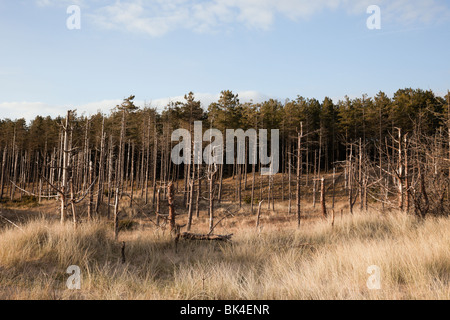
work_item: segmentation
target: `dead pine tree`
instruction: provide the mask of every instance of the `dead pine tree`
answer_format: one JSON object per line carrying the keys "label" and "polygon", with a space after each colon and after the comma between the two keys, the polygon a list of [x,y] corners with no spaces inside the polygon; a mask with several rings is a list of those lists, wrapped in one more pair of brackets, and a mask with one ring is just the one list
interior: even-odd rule
{"label": "dead pine tree", "polygon": [[120,190],[119,192],[120,188],[116,186],[115,190],[115,194],[114,211],[114,235],[115,241],[118,241],[119,229],[119,207],[120,195],[119,197]]}
{"label": "dead pine tree", "polygon": [[348,189],[348,198],[349,204],[350,214],[353,215],[353,209],[357,199],[357,192],[355,192],[354,187],[354,173],[356,169],[354,168],[353,157],[353,144],[350,144],[350,152],[347,159],[347,175],[348,181],[347,185]]}
{"label": "dead pine tree", "polygon": [[60,207],[61,215],[61,224],[65,224],[66,215],[65,211],[66,205],[67,183],[68,177],[68,167],[70,154],[70,150],[68,150],[69,146],[69,124],[71,113],[72,112],[68,110],[67,115],[63,129],[64,133],[63,134],[62,165],[62,171],[61,184],[60,195],[61,203]]}
{"label": "dead pine tree", "polygon": [[175,191],[174,184],[170,182],[167,188],[167,195],[169,214],[168,218],[169,220],[170,232],[175,234],[176,230],[176,217],[174,203],[174,195]]}
{"label": "dead pine tree", "polygon": [[73,223],[74,229],[77,229],[77,224],[78,224],[76,211],[75,204],[74,185],[73,180],[73,176],[72,174],[69,181],[70,187],[70,204],[72,212]]}
{"label": "dead pine tree", "polygon": [[126,99],[119,109],[122,110],[122,115],[120,136],[119,145],[119,150],[116,169],[115,180],[115,191],[114,214],[114,226],[115,240],[118,241],[119,227],[119,205],[124,185],[124,173],[125,151],[125,144],[126,122],[126,112],[132,111],[134,106],[132,103],[134,96],[129,97],[131,98]]}
{"label": "dead pine tree", "polygon": [[132,145],[131,150],[131,163],[130,182],[131,186],[130,201],[130,208],[134,207],[133,206],[134,193],[135,177],[135,164],[134,166],[135,158],[134,160],[135,152],[135,145],[133,141]]}
{"label": "dead pine tree", "polygon": [[[93,188],[91,188],[89,189],[88,206],[88,220],[90,221],[93,217],[93,212],[94,206],[93,199],[94,197]],[[91,160],[89,163],[89,185],[92,185],[94,181],[93,174],[94,169],[93,168],[93,164]]]}
{"label": "dead pine tree", "polygon": [[[156,191],[157,181],[157,166],[158,144],[157,133],[156,118],[155,116],[154,127],[154,133],[153,158],[153,177],[152,175],[153,180],[153,184],[152,188],[153,190],[152,203],[152,208],[154,208],[156,200],[156,195],[157,189]],[[158,195],[159,199],[160,195]],[[159,188],[158,191],[160,191]]]}
{"label": "dead pine tree", "polygon": [[325,178],[323,176],[321,179],[321,200],[322,214],[323,218],[325,218],[326,219],[328,215],[327,216],[326,198],[326,197]]}
{"label": "dead pine tree", "polygon": [[113,173],[113,141],[112,134],[109,138],[109,142],[108,149],[109,147],[108,164],[108,184],[107,205],[107,218],[110,219],[111,203],[111,198],[113,187],[112,183],[113,183],[112,179]]}
{"label": "dead pine tree", "polygon": [[11,164],[12,174],[13,182],[10,189],[10,200],[13,201],[15,196],[15,186],[17,182],[17,168],[18,156],[18,152],[16,144],[16,127],[14,127],[14,132],[12,145]]}
{"label": "dead pine tree", "polygon": [[259,203],[257,216],[256,229],[259,230],[260,224],[261,211],[262,203],[265,201],[263,200],[262,199]]}
{"label": "dead pine tree", "polygon": [[293,154],[292,153],[292,143],[291,139],[289,139],[288,158],[288,192],[289,196],[288,203],[288,214],[291,215],[292,213],[292,167],[293,169],[292,158]]}
{"label": "dead pine tree", "polygon": [[200,162],[198,163],[197,174],[197,179],[198,183],[196,197],[196,217],[199,218],[200,214],[200,198],[202,190],[202,181],[201,172],[202,167],[200,166]]}
{"label": "dead pine tree", "polygon": [[119,208],[121,193],[121,187],[123,187],[123,181],[121,173],[121,169],[123,164],[122,159],[123,161],[123,157],[121,156],[122,152],[122,146],[123,142],[122,137],[122,133],[121,136],[119,147],[119,151],[117,167],[116,174],[116,183],[114,195],[115,196],[114,205],[114,232],[115,240],[118,241],[119,229]]}
{"label": "dead pine tree", "polygon": [[296,199],[297,203],[297,227],[300,228],[301,222],[301,188],[302,164],[302,154],[301,150],[302,146],[303,130],[303,123],[301,123],[300,127],[300,131],[298,134],[297,158],[297,183],[296,181],[297,187]]}
{"label": "dead pine tree", "polygon": [[408,144],[408,136],[409,135],[405,134],[404,139],[404,149],[405,169],[405,209],[407,213],[409,213],[411,204],[410,195],[410,186],[409,169],[409,165]]}
{"label": "dead pine tree", "polygon": [[254,208],[255,188],[256,171],[257,157],[257,143],[253,143],[253,148],[252,175],[252,179],[251,198],[251,210],[252,216],[254,213]]}
{"label": "dead pine tree", "polygon": [[318,179],[317,179],[319,172],[317,171],[318,167],[317,162],[317,150],[315,150],[314,155],[314,168],[313,187],[313,192],[312,190],[313,196],[313,208],[317,207],[316,206],[317,187],[317,183]]}
{"label": "dead pine tree", "polygon": [[399,137],[398,142],[398,169],[397,173],[398,185],[398,206],[401,211],[405,210],[404,209],[404,195],[403,176],[404,172],[403,171],[403,158],[402,143],[403,145],[402,138],[402,132],[400,128],[398,128],[398,133]]}
{"label": "dead pine tree", "polygon": [[273,176],[268,175],[267,177],[268,183],[268,190],[267,195],[268,205],[267,210],[270,211],[271,209],[271,198],[272,186]]}
{"label": "dead pine tree", "polygon": [[161,195],[161,191],[159,188],[157,192],[156,205],[156,225],[159,226],[160,226],[160,220],[161,212],[160,207]]}
{"label": "dead pine tree", "polygon": [[4,187],[5,180],[6,170],[7,147],[5,146],[4,148],[2,160],[1,176],[0,189],[0,199],[4,198],[3,197]]}
{"label": "dead pine tree", "polygon": [[98,180],[97,196],[95,206],[95,212],[97,216],[99,215],[100,203],[101,203],[103,198],[104,184],[104,173],[105,151],[105,145],[106,135],[104,131],[105,119],[105,117],[102,118],[102,123],[100,149],[99,171]]}
{"label": "dead pine tree", "polygon": [[[149,178],[150,158],[150,144],[151,124],[151,115],[149,115],[148,119],[147,128],[147,132],[146,143],[143,142],[143,148],[147,147],[146,148],[146,156],[145,177],[145,181],[144,185],[145,191],[145,203],[147,206],[148,202],[148,194]],[[144,154],[144,149],[143,152]]]}
{"label": "dead pine tree", "polygon": [[[193,212],[194,198],[195,183],[196,169],[195,163],[193,163],[192,166],[193,168],[191,173],[192,177],[189,177],[188,182],[189,180],[188,193],[188,220],[187,229],[188,233],[191,229],[192,225]],[[188,165],[191,166],[191,164]]]}
{"label": "dead pine tree", "polygon": [[215,175],[217,171],[212,169],[216,167],[212,165],[209,165],[208,173],[209,191],[209,219],[209,226],[210,232],[213,230],[214,226],[214,191]]}
{"label": "dead pine tree", "polygon": [[[83,193],[79,198],[75,198],[75,182],[76,178],[75,167],[75,157],[71,157],[72,151],[72,139],[69,140],[69,123],[71,111],[68,111],[67,117],[64,125],[63,126],[64,131],[63,138],[63,151],[62,172],[60,188],[51,183],[45,175],[41,173],[41,177],[45,180],[56,193],[57,195],[48,196],[48,198],[54,198],[59,197],[61,202],[61,223],[64,224],[67,217],[65,210],[69,204],[71,207],[75,229],[77,224],[77,217],[75,207],[75,205],[81,203],[92,191],[96,182],[95,178],[89,186],[84,188]],[[70,193],[70,202],[67,201]],[[90,196],[90,203],[92,204],[92,198]],[[21,190],[27,193],[34,194]],[[71,128],[70,132],[72,132]],[[91,208],[92,213],[92,206]]]}
{"label": "dead pine tree", "polygon": [[359,164],[358,174],[359,194],[360,206],[360,210],[362,213],[364,206],[364,196],[363,191],[364,193],[363,182],[363,155],[362,138],[360,138],[359,141],[359,159],[358,166]]}
{"label": "dead pine tree", "polygon": [[332,184],[333,188],[332,201],[332,208],[334,211],[335,207],[335,198],[336,182],[336,169],[337,168],[333,167],[333,186]]}

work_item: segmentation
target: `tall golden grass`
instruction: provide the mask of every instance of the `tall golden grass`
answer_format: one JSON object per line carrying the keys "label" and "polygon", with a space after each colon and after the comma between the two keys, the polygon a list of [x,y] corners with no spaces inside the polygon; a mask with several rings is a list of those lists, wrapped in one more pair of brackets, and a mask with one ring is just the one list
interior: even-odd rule
{"label": "tall golden grass", "polygon": [[[7,299],[258,299],[450,299],[450,219],[436,218],[418,222],[414,217],[399,213],[383,214],[373,211],[337,219],[334,228],[326,220],[309,224],[298,230],[265,223],[263,230],[256,231],[253,224],[227,222],[235,235],[232,243],[181,242],[176,253],[171,236],[165,232],[149,228],[141,228],[121,234],[121,240],[126,241],[126,263],[122,264],[120,243],[114,242],[110,225],[100,222],[80,225],[75,232],[71,225],[63,226],[43,220],[34,221],[21,226],[21,230],[12,226],[0,231],[0,299]],[[82,273],[81,290],[73,291],[66,288],[66,269],[72,265],[78,265]],[[370,276],[366,270],[374,264],[381,269],[381,290],[369,290],[366,284]]]}

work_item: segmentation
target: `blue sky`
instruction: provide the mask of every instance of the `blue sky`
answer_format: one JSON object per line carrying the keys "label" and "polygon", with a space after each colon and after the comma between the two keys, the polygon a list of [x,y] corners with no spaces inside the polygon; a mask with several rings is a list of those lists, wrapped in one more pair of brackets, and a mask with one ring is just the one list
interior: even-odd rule
{"label": "blue sky", "polygon": [[[445,0],[314,0],[219,0],[211,1],[189,0],[124,0],[120,1],[90,0],[0,0],[0,118],[33,118],[36,114],[56,116],[68,108],[77,108],[80,112],[93,113],[99,110],[107,112],[125,97],[134,94],[139,104],[150,103],[154,106],[164,106],[170,99],[179,100],[186,93],[193,91],[206,107],[219,96],[221,90],[228,89],[240,94],[241,100],[295,99],[297,95],[322,99],[327,95],[336,100],[348,95],[354,97],[366,93],[372,96],[381,90],[391,95],[399,88],[409,87],[427,89],[443,95],[450,87],[450,2]],[[67,7],[77,4],[81,10],[81,30],[70,30],[66,27]],[[378,5],[381,10],[381,30],[369,30],[366,25],[368,5]]]}

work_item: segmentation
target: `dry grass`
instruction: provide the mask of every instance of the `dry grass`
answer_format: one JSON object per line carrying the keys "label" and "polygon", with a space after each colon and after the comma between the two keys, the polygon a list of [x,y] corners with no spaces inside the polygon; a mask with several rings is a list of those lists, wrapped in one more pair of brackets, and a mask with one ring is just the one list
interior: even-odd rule
{"label": "dry grass", "polygon": [[[259,233],[254,229],[254,217],[240,216],[225,222],[222,231],[235,232],[233,244],[215,243],[181,242],[176,253],[170,234],[143,224],[136,230],[122,233],[121,240],[127,243],[127,264],[121,264],[119,244],[113,241],[110,225],[102,222],[81,225],[76,232],[71,227],[41,219],[22,225],[20,230],[11,226],[0,231],[0,299],[273,299],[450,299],[450,220],[442,218],[418,221],[413,217],[398,213],[382,214],[372,212],[337,219],[335,227],[324,221],[306,222],[300,230],[294,230],[293,217],[265,216],[264,227]],[[79,265],[82,271],[82,288],[79,292],[66,289],[65,284],[69,276],[65,271],[71,265]],[[374,264],[381,268],[382,290],[372,291],[365,286],[368,279],[367,268]],[[277,223],[277,218],[290,223]]]}

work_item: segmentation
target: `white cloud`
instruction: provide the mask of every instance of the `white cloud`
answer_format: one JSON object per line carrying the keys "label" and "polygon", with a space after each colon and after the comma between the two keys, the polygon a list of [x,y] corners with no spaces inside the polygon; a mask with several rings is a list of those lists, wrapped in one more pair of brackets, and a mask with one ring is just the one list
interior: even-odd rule
{"label": "white cloud", "polygon": [[101,5],[105,1],[65,0],[35,0],[36,5],[43,7],[48,6],[66,6],[76,4],[82,7],[86,16],[94,23],[103,28],[114,30],[125,30],[129,32],[143,33],[155,37],[164,35],[176,29],[187,29],[202,33],[231,29],[234,23],[239,23],[253,29],[266,30],[272,27],[277,17],[281,16],[291,20],[306,19],[325,10],[344,9],[348,14],[357,15],[365,15],[367,7],[373,4],[377,4],[382,8],[383,20],[397,22],[403,24],[428,23],[445,18],[450,18],[450,6],[443,0],[313,0],[170,0],[115,0],[113,4]]}
{"label": "white cloud", "polygon": [[39,6],[41,7],[54,6],[58,5],[59,6],[80,5],[84,5],[84,0],[35,0],[35,3]]}
{"label": "white cloud", "polygon": [[[119,105],[124,101],[121,99],[116,99],[112,100],[104,100],[96,102],[87,103],[82,105],[72,105],[58,106],[40,102],[6,102],[0,103],[0,110],[1,118],[17,119],[24,118],[29,121],[39,115],[44,117],[49,116],[53,117],[64,116],[68,110],[76,109],[78,115],[84,114],[88,116],[96,113],[99,111],[108,114],[115,106]],[[184,95],[167,98],[162,98],[146,101],[138,99],[135,102],[136,105],[142,107],[146,104],[154,108],[161,110],[171,102],[184,101]],[[243,103],[252,101],[256,103],[268,100],[270,97],[259,93],[255,91],[244,91],[238,93],[240,101]],[[220,94],[200,93],[196,93],[195,98],[201,102],[203,108],[207,109],[210,104],[218,101]]]}
{"label": "white cloud", "polygon": [[[304,19],[325,10],[343,9],[350,14],[356,14],[365,15],[367,7],[373,4],[373,0],[266,0],[215,0],[211,1],[193,0],[154,0],[150,1],[136,0],[116,0],[114,4],[98,8],[89,16],[92,20],[104,28],[125,30],[144,33],[153,36],[161,36],[173,30],[182,28],[189,29],[199,32],[212,32],[231,27],[232,23],[240,23],[250,28],[265,30],[272,26],[277,16],[283,16],[291,20]],[[450,16],[450,7],[441,0],[377,0],[377,4],[381,7],[385,19],[405,24],[418,23],[429,23],[436,19]],[[47,2],[51,0],[39,0]]]}
{"label": "white cloud", "polygon": [[0,111],[2,119],[7,119],[5,118],[14,119],[25,118],[26,120],[30,120],[34,118],[38,115],[47,116],[47,115],[56,116],[60,114],[60,112],[58,108],[45,103],[37,102],[4,102],[0,104]]}

